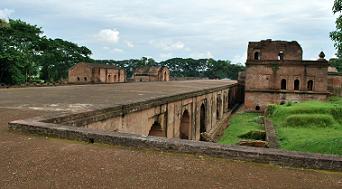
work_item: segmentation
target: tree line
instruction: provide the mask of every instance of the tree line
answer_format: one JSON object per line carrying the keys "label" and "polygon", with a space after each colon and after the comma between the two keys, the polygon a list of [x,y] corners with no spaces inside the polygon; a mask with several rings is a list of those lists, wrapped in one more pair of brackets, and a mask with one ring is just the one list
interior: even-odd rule
{"label": "tree line", "polygon": [[182,58],[173,58],[165,61],[157,62],[153,59],[144,57],[140,59],[123,60],[119,61],[113,60],[93,60],[94,63],[106,64],[110,64],[122,68],[126,69],[127,77],[129,78],[133,75],[134,69],[138,67],[159,66],[165,66],[169,68],[171,77],[198,77],[214,79],[222,79],[226,78],[231,79],[237,79],[238,75],[238,72],[243,71],[245,67],[240,64],[231,64],[231,62],[227,60],[202,59]]}
{"label": "tree line", "polygon": [[175,58],[157,63],[154,59],[144,57],[140,59],[120,60],[94,60],[90,58],[91,50],[86,47],[61,39],[52,39],[45,36],[41,28],[35,25],[30,24],[20,20],[9,19],[9,21],[0,20],[0,84],[14,85],[33,82],[55,82],[67,79],[68,73],[68,69],[80,62],[87,62],[103,64],[110,64],[115,65],[126,70],[128,77],[131,77],[135,68],[145,66],[165,66],[169,67],[172,77],[198,77],[217,78],[221,79],[225,78],[236,79],[239,71],[244,70],[244,66],[240,64],[233,64],[229,61],[225,60],[201,59],[197,60],[191,59]]}
{"label": "tree line", "polygon": [[76,63],[82,61],[90,61],[91,52],[88,48],[60,39],[51,39],[46,37],[43,33],[42,29],[35,25],[31,25],[20,20],[13,20],[11,19],[7,22],[0,19],[0,83],[11,85],[20,84],[28,82],[34,82],[41,81],[52,82],[61,80],[67,78],[68,69]]}

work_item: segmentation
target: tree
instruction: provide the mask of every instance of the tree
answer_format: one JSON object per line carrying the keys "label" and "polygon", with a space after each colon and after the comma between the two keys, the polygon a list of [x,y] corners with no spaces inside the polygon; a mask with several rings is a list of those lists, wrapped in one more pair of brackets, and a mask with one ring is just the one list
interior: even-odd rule
{"label": "tree", "polygon": [[10,84],[11,85],[37,81],[39,76],[46,81],[56,81],[67,78],[68,69],[75,64],[82,61],[90,61],[89,55],[90,57],[91,52],[88,48],[79,46],[71,42],[65,41],[61,39],[50,39],[43,35],[43,30],[35,25],[31,25],[20,20],[14,20],[10,19],[9,22],[0,19],[0,83]]}
{"label": "tree", "polygon": [[89,62],[90,60],[91,51],[87,48],[83,46],[81,47],[71,42],[65,41],[61,39],[49,39],[43,38],[39,48],[44,49],[39,59],[40,64],[41,68],[41,74],[40,76],[43,80],[52,82],[53,81],[57,81],[62,80],[67,78],[68,74],[68,69],[77,63],[82,62]]}
{"label": "tree", "polygon": [[335,0],[334,4],[333,9],[332,8],[334,14],[339,14],[339,15],[336,20],[336,31],[334,31],[330,33],[330,37],[335,43],[334,45],[337,50],[337,52],[336,54],[338,58],[338,60],[333,61],[333,64],[341,73],[342,69],[342,47],[342,14],[341,16],[342,10],[342,0]]}
{"label": "tree", "polygon": [[40,53],[38,49],[40,38],[40,36],[42,33],[41,29],[36,26],[34,26],[20,20],[14,20],[10,19],[8,24],[4,24],[4,21],[1,21],[0,34],[0,66],[1,64],[0,73],[0,83],[13,84],[18,84],[30,81],[37,72],[37,57]]}

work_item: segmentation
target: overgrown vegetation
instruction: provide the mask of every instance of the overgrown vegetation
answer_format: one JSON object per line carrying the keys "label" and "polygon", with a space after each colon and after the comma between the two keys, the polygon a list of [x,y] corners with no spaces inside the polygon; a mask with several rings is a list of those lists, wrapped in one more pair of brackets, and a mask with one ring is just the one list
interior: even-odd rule
{"label": "overgrown vegetation", "polygon": [[274,124],[275,125],[280,142],[281,148],[296,151],[311,152],[333,154],[337,154],[342,155],[342,98],[338,97],[332,97],[327,102],[313,101],[308,101],[306,102],[288,105],[272,105],[270,110],[268,113]]}
{"label": "overgrown vegetation", "polygon": [[219,143],[224,144],[235,144],[239,143],[241,139],[251,139],[254,137],[256,138],[261,136],[256,136],[251,133],[258,133],[256,132],[250,132],[253,131],[262,131],[264,127],[260,124],[261,120],[261,116],[259,114],[255,113],[238,113],[234,115],[233,115],[230,120],[229,127],[224,131],[224,135],[222,137],[219,141]]}
{"label": "overgrown vegetation", "polygon": [[338,14],[338,16],[336,20],[336,30],[330,33],[330,38],[334,41],[334,45],[337,50],[337,58],[332,59],[331,58],[329,62],[332,66],[336,67],[339,72],[342,72],[342,14],[341,16],[342,10],[342,0],[335,0],[334,3],[333,10],[332,8],[334,15]]}

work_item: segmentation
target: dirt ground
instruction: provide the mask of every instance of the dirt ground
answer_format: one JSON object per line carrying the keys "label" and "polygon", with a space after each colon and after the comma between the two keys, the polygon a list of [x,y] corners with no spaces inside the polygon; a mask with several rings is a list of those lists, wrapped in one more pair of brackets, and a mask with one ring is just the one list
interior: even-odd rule
{"label": "dirt ground", "polygon": [[8,131],[7,126],[8,121],[27,118],[38,115],[52,113],[29,110],[1,109],[0,111],[0,188],[264,188],[342,188],[342,173],[284,168],[276,166],[235,161],[183,154],[171,153],[165,153],[157,151],[132,149],[123,147],[99,144],[91,144],[24,134]]}

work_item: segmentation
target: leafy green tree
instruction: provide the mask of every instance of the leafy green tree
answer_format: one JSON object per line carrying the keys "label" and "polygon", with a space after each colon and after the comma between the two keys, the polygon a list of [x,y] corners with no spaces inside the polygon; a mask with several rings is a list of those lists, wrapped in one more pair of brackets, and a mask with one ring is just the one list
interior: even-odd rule
{"label": "leafy green tree", "polygon": [[335,48],[337,49],[337,53],[336,54],[338,59],[336,60],[330,61],[334,67],[335,66],[341,73],[342,69],[342,28],[342,14],[341,16],[342,10],[342,0],[335,0],[334,4],[333,9],[332,8],[334,14],[338,14],[338,16],[336,20],[336,30],[330,33],[330,37],[335,43]]}
{"label": "leafy green tree", "polygon": [[18,84],[26,82],[31,81],[36,74],[37,76],[37,57],[40,53],[38,49],[40,38],[40,36],[42,33],[41,29],[36,26],[34,26],[20,20],[14,20],[10,19],[8,24],[4,24],[4,21],[1,22],[0,33],[0,66],[1,64],[0,73],[0,83],[13,84]]}
{"label": "leafy green tree", "polygon": [[39,59],[40,64],[41,68],[41,74],[40,76],[43,80],[52,82],[53,81],[57,81],[62,80],[67,78],[68,74],[68,69],[77,63],[82,62],[89,62],[90,60],[91,51],[85,47],[81,47],[71,42],[65,41],[61,39],[42,39],[40,46],[44,50],[41,55]]}

